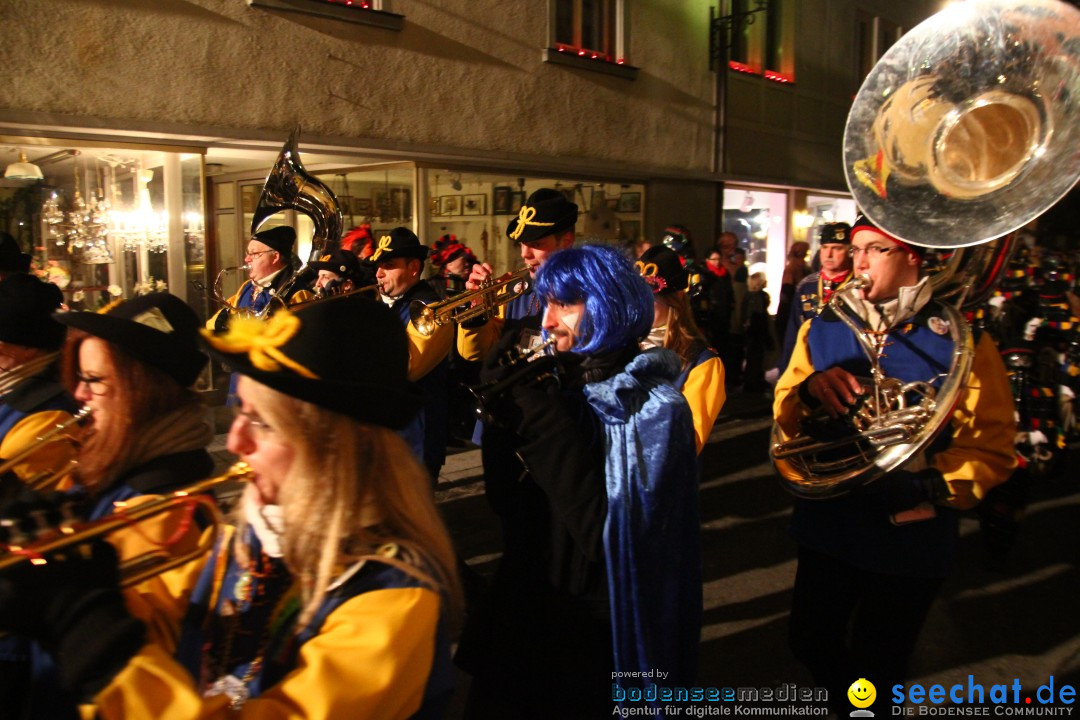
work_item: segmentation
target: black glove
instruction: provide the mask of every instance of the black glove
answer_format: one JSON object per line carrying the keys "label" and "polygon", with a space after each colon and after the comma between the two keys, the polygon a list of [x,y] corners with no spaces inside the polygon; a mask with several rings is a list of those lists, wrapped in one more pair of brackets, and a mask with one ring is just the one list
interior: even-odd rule
{"label": "black glove", "polygon": [[901,470],[892,472],[867,486],[867,491],[880,501],[885,510],[891,515],[911,509],[924,502],[939,503],[952,497],[951,491],[941,472],[934,468],[926,468],[916,472]]}
{"label": "black glove", "polygon": [[118,560],[115,549],[102,539],[65,551],[51,554],[44,565],[21,564],[0,575],[0,631],[18,634],[35,639],[57,659],[62,687],[88,701],[121,670],[145,642],[146,630],[142,623],[129,615],[119,588]]}

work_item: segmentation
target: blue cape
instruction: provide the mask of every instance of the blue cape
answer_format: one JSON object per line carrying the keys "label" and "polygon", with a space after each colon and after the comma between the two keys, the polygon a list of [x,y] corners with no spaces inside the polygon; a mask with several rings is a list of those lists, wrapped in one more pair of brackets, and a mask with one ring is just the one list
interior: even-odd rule
{"label": "blue cape", "polygon": [[[587,401],[604,425],[606,460],[605,469],[609,507],[604,530],[615,667],[616,672],[655,672],[644,676],[643,683],[654,682],[668,686],[690,684],[695,674],[702,616],[702,590],[697,457],[691,411],[683,396],[671,384],[681,368],[676,354],[666,350],[652,350],[637,356],[616,376],[584,386]],[[654,675],[657,670],[668,673],[665,679]]]}

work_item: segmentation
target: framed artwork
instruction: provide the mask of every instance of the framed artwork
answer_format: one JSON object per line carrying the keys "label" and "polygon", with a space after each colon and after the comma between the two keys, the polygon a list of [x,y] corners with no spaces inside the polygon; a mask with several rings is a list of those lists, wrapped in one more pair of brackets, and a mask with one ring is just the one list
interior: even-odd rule
{"label": "framed artwork", "polygon": [[439,214],[444,216],[462,215],[462,204],[461,200],[462,196],[458,195],[448,195],[439,197]]}
{"label": "framed artwork", "polygon": [[518,214],[525,202],[526,196],[524,191],[513,191],[511,194],[510,201],[509,214]]}
{"label": "framed artwork", "polygon": [[486,205],[487,196],[484,194],[472,194],[463,196],[461,207],[463,215],[485,215],[487,210]]}
{"label": "framed artwork", "polygon": [[392,218],[389,192],[384,189],[377,189],[372,191],[372,217],[378,220],[386,221]]}
{"label": "framed artwork", "polygon": [[619,220],[619,238],[624,241],[631,242],[636,242],[640,233],[640,221]]}
{"label": "framed artwork", "polygon": [[636,213],[640,212],[641,206],[641,195],[637,192],[630,193],[624,192],[619,196],[618,203],[618,212]]}
{"label": "framed artwork", "polygon": [[398,218],[404,220],[411,220],[412,215],[411,198],[411,189],[407,188],[392,188],[390,191],[390,206],[394,218]]}
{"label": "framed artwork", "polygon": [[510,186],[495,186],[493,189],[492,204],[492,214],[497,215],[504,215],[510,213],[512,189]]}
{"label": "framed artwork", "polygon": [[366,217],[371,216],[373,207],[371,198],[354,198],[352,199],[351,208],[352,214]]}

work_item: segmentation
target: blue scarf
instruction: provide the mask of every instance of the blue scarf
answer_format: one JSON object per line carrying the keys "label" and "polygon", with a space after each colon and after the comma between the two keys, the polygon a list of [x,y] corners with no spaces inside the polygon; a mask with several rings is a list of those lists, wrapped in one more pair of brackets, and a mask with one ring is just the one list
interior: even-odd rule
{"label": "blue scarf", "polygon": [[702,617],[702,592],[697,458],[691,412],[683,396],[670,383],[679,375],[680,363],[676,355],[668,350],[652,350],[636,356],[622,372],[606,380],[585,385],[584,392],[590,406],[603,423],[605,433],[606,481],[609,506],[604,532],[615,668],[619,672],[644,672],[643,685],[650,681],[667,686],[690,684],[694,677]]}

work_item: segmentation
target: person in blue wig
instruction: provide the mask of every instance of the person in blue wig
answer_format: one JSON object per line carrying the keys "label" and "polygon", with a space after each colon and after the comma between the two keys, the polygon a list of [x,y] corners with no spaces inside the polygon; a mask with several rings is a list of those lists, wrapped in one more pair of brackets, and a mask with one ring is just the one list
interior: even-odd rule
{"label": "person in blue wig", "polygon": [[[489,398],[488,412],[511,433],[526,470],[520,479],[487,489],[499,496],[495,506],[503,522],[504,553],[493,581],[489,603],[474,614],[474,636],[461,641],[474,676],[465,717],[571,718],[610,715],[614,705],[628,696],[659,697],[659,687],[690,684],[695,672],[702,611],[702,597],[695,437],[690,408],[672,383],[680,372],[680,360],[669,350],[639,351],[639,343],[650,331],[654,312],[652,290],[619,251],[605,246],[583,246],[554,253],[538,271],[536,289],[545,304],[542,329],[554,352],[499,398]],[[481,378],[490,383],[518,376],[520,365],[508,367],[489,361]],[[552,691],[534,692],[537,684]]]}

